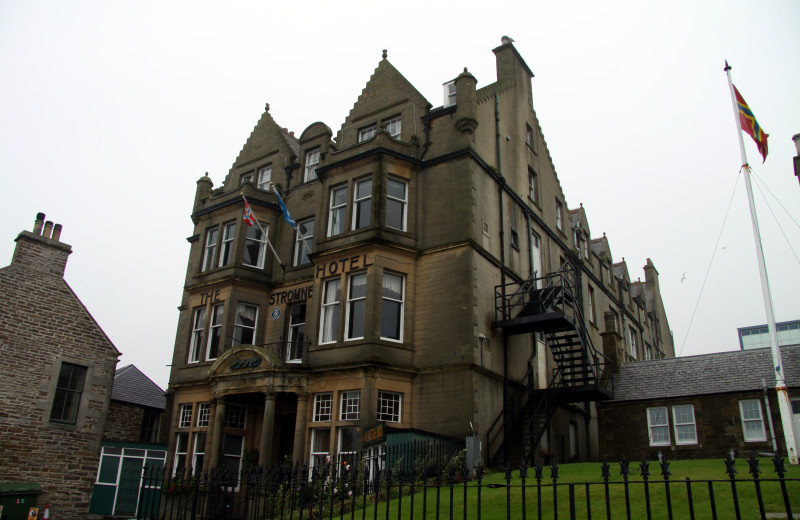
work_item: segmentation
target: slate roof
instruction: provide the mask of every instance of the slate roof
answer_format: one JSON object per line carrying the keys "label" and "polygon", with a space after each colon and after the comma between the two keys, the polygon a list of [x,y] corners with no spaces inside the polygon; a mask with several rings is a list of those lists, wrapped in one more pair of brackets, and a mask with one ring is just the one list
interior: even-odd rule
{"label": "slate roof", "polygon": [[[775,385],[770,348],[734,351],[703,355],[624,363],[614,378],[614,398],[611,402],[647,400],[761,390],[763,377],[770,389]],[[788,388],[800,388],[800,346],[781,347],[781,356]]]}
{"label": "slate roof", "polygon": [[166,399],[165,392],[142,372],[133,365],[128,366],[118,369],[115,374],[111,396],[111,400],[164,410],[166,403]]}

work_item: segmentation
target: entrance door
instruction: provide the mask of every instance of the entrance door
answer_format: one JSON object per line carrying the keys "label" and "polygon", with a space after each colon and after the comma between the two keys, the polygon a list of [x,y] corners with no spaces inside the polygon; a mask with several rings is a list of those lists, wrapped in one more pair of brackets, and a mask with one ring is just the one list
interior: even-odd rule
{"label": "entrance door", "polygon": [[143,459],[139,458],[127,458],[123,458],[115,507],[114,514],[135,515],[138,500],[140,479],[141,481]]}

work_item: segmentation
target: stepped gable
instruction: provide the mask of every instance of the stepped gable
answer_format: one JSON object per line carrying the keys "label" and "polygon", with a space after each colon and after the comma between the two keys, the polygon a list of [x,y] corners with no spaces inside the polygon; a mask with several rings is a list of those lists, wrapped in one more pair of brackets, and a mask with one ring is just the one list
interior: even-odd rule
{"label": "stepped gable", "polygon": [[[272,155],[277,156],[276,165],[285,166],[296,162],[299,151],[299,142],[294,134],[276,123],[269,112],[269,104],[267,104],[264,111],[237,157],[223,183],[226,187],[232,185],[238,186],[235,175],[254,167],[256,162]],[[280,175],[280,168],[273,168],[273,176]]]}
{"label": "stepped gable", "polygon": [[357,144],[358,129],[374,123],[380,124],[383,119],[400,115],[403,122],[400,141],[410,142],[412,136],[422,132],[419,120],[432,106],[428,101],[388,60],[384,51],[383,57],[365,86],[336,136],[337,145],[340,149]]}
{"label": "stepped gable", "polygon": [[112,400],[153,408],[164,410],[166,405],[166,398],[164,390],[133,365],[130,365],[116,370],[111,397]]}

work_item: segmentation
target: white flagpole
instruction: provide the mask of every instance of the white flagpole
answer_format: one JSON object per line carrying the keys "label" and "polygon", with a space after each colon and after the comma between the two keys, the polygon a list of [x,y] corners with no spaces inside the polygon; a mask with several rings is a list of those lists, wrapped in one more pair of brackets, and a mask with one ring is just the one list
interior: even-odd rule
{"label": "white flagpole", "polygon": [[[264,236],[267,244],[277,260],[282,269],[285,270],[285,267],[274,248],[269,240],[267,233],[265,232],[257,218],[251,208],[252,214],[257,226]],[[246,200],[245,196],[242,193],[242,197],[245,203],[249,206],[249,204]]]}
{"label": "white flagpole", "polygon": [[773,365],[775,370],[776,390],[779,405],[779,409],[788,457],[791,464],[799,463],[792,422],[792,411],[779,350],[771,294],[766,269],[762,244],[750,179],[750,171],[746,156],[738,108],[730,72],[731,68],[726,60],[724,69],[727,76],[739,141],[746,189],[748,199],[755,242],[764,303],[767,317]]}

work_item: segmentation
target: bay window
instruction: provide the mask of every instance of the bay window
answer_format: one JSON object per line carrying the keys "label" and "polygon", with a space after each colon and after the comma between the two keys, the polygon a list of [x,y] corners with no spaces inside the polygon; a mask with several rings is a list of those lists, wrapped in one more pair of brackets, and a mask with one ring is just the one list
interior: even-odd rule
{"label": "bay window", "polygon": [[302,221],[297,222],[297,227],[295,241],[296,242],[295,246],[294,265],[298,266],[310,263],[309,256],[312,247],[314,227],[314,219],[310,218]]}
{"label": "bay window", "polygon": [[218,266],[222,267],[231,263],[233,254],[233,246],[236,226],[235,222],[224,224],[223,231],[222,242],[221,246],[220,255]]}
{"label": "bay window", "polygon": [[387,182],[386,219],[386,226],[403,231],[407,230],[407,182],[389,178]]}
{"label": "bay window", "polygon": [[344,391],[340,393],[341,398],[340,411],[340,420],[359,420],[360,414],[360,390],[352,390],[350,391]]}
{"label": "bay window", "polygon": [[377,421],[397,422],[401,422],[401,412],[402,394],[396,392],[380,391],[378,393]]}
{"label": "bay window", "polygon": [[331,192],[329,209],[328,236],[334,236],[345,231],[346,208],[347,202],[347,185],[333,188]]}
{"label": "bay window", "polygon": [[289,312],[289,321],[288,344],[286,360],[289,363],[297,363],[302,361],[305,337],[304,333],[305,329],[306,315],[306,303],[293,304]]}
{"label": "bay window", "polygon": [[332,417],[333,396],[331,392],[315,394],[314,399],[314,405],[313,422],[322,422],[331,421]]}
{"label": "bay window", "polygon": [[262,230],[257,226],[248,226],[246,235],[243,262],[244,265],[258,268],[260,269],[264,267],[264,263],[266,247],[266,237],[264,233],[268,232],[268,226],[262,234]]}
{"label": "bay window", "polygon": [[367,277],[366,273],[360,273],[349,276],[348,300],[347,313],[347,335],[346,339],[358,339],[364,337],[365,323],[366,299],[366,287]]}
{"label": "bay window", "polygon": [[381,327],[380,338],[401,341],[402,335],[404,292],[404,277],[397,275],[388,273],[384,273],[383,277],[381,309]]}
{"label": "bay window", "polygon": [[212,360],[217,358],[220,352],[221,332],[224,304],[218,304],[212,308],[210,324],[209,325],[209,335],[206,356],[206,360]]}
{"label": "bay window", "polygon": [[253,344],[255,340],[255,332],[258,306],[240,303],[237,306],[233,336],[233,346],[244,344]]}
{"label": "bay window", "polygon": [[322,307],[321,325],[320,330],[320,343],[331,343],[336,341],[338,337],[338,331],[339,311],[341,287],[341,281],[338,277],[333,279],[326,280],[323,288]]}
{"label": "bay window", "polygon": [[352,230],[360,229],[370,225],[371,213],[372,179],[366,179],[357,182],[355,185],[353,205],[353,215]]}
{"label": "bay window", "polygon": [[206,232],[206,237],[202,267],[202,271],[207,271],[214,267],[214,258],[216,253],[218,234],[218,228],[214,227]]}
{"label": "bay window", "polygon": [[200,351],[202,343],[205,325],[206,311],[205,307],[195,308],[193,320],[192,333],[189,350],[188,363],[195,363],[199,361]]}

